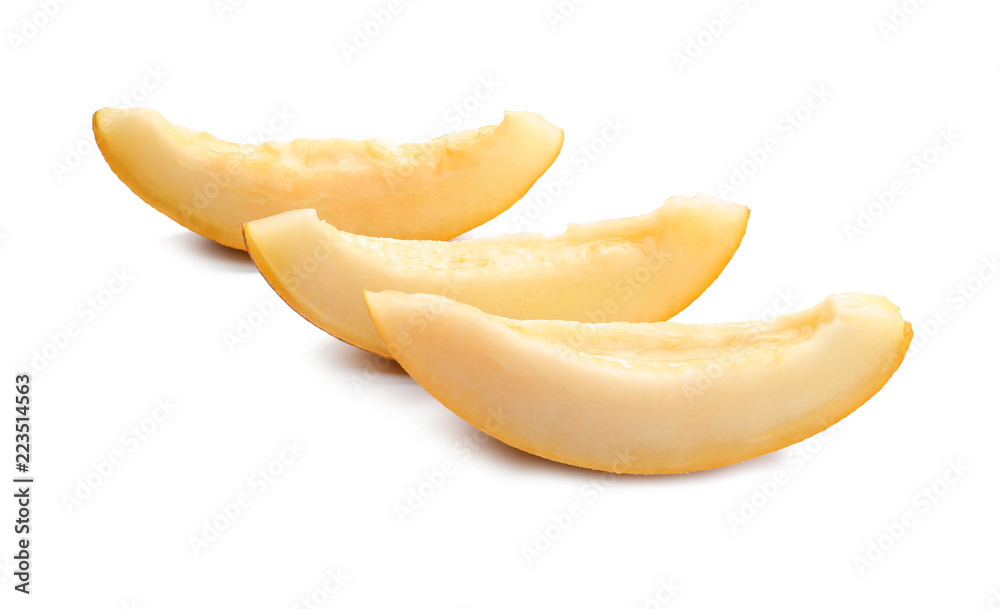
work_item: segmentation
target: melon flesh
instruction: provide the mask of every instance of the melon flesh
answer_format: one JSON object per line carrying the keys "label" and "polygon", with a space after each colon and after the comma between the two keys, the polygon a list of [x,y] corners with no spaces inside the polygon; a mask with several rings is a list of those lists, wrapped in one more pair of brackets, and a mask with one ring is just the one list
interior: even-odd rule
{"label": "melon flesh", "polygon": [[248,223],[244,228],[248,250],[263,276],[285,301],[308,320],[339,339],[386,357],[392,356],[374,328],[363,298],[363,291],[396,290],[444,295],[496,314],[519,319],[558,319],[584,321],[660,321],[670,318],[693,301],[714,281],[733,255],[744,235],[749,211],[742,206],[707,197],[672,197],[660,209],[642,216],[571,227],[560,236],[516,235],[455,242],[405,241],[359,236],[339,229],[319,219],[313,210],[295,211]]}
{"label": "melon flesh", "polygon": [[93,115],[95,138],[112,171],[137,195],[154,208],[193,231],[232,248],[245,249],[241,224],[294,209],[313,208],[322,219],[353,233],[392,238],[444,240],[455,237],[495,217],[521,198],[557,157],[563,142],[563,132],[535,114],[509,111],[500,124],[443,136],[425,143],[400,144],[383,140],[299,139],[290,142],[249,145],[226,142],[205,133],[171,124],[153,110],[104,108]]}
{"label": "melon flesh", "polygon": [[585,324],[561,321],[517,321],[492,315],[439,296],[388,291],[365,294],[377,329],[402,367],[435,398],[474,427],[518,449],[555,461],[597,470],[643,474],[691,472],[739,462],[798,443],[847,416],[881,389],[902,361],[913,333],[903,320],[896,306],[883,297],[858,294],[835,295],[807,310],[768,321],[706,325],[609,323]]}

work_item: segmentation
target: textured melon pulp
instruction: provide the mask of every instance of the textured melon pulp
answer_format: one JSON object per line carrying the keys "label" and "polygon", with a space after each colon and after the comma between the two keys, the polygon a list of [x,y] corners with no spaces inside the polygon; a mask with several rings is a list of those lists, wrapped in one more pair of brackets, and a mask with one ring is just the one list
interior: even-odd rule
{"label": "textured melon pulp", "polygon": [[658,210],[642,216],[571,227],[565,234],[550,237],[524,234],[453,242],[407,241],[357,236],[322,221],[310,210],[295,211],[248,223],[245,228],[246,243],[254,261],[271,286],[302,316],[339,339],[384,356],[391,356],[376,332],[363,299],[363,291],[394,290],[440,294],[496,314],[519,319],[556,319],[586,321],[659,321],[668,319],[691,303],[714,281],[737,249],[744,234],[749,212],[742,206],[706,197],[673,197]]}
{"label": "textured melon pulp", "polygon": [[834,295],[812,309],[763,322],[687,326],[668,322],[590,324],[559,321],[521,321],[502,318],[438,296],[387,291],[366,296],[378,332],[402,367],[435,398],[469,423],[507,444],[552,460],[593,469],[630,473],[681,473],[732,464],[782,448],[805,439],[847,416],[881,389],[902,361],[913,333],[895,306],[883,297],[854,294]]}
{"label": "textured melon pulp", "polygon": [[558,156],[563,140],[563,132],[535,114],[511,111],[500,124],[443,136],[425,143],[399,144],[383,140],[299,139],[283,143],[268,142],[258,145],[230,143],[198,131],[171,124],[151,109],[104,109],[94,114],[94,131],[99,147],[112,170],[141,199],[188,229],[236,249],[245,249],[241,232],[243,223],[294,209],[310,208],[339,228],[359,234],[406,239],[450,239],[490,220],[522,197]]}

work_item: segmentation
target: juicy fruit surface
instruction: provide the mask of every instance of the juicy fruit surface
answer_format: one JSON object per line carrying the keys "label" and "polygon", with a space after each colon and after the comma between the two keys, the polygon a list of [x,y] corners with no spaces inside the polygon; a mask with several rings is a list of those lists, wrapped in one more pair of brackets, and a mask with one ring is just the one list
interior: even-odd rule
{"label": "juicy fruit surface", "polygon": [[302,316],[339,339],[390,358],[391,354],[374,328],[363,298],[363,291],[396,290],[444,295],[505,317],[524,319],[559,319],[585,321],[659,321],[670,318],[689,304],[711,284],[732,257],[744,234],[749,212],[744,206],[700,196],[671,198],[661,208],[646,215],[573,227],[560,236],[519,235],[455,242],[405,241],[358,236],[338,229],[318,219],[312,210],[299,210],[248,223],[245,228],[246,245],[259,269],[274,289]]}
{"label": "juicy fruit surface", "polygon": [[387,291],[365,295],[377,329],[404,369],[434,397],[470,424],[511,446],[552,460],[588,468],[623,473],[680,473],[728,465],[777,450],[809,437],[847,416],[881,389],[901,363],[913,333],[905,321],[886,298],[856,294],[835,295],[811,309],[764,322],[704,325],[611,323],[588,324],[560,321],[517,321],[492,315],[439,296]]}
{"label": "juicy fruit surface", "polygon": [[450,239],[490,220],[522,197],[558,156],[564,133],[538,116],[527,112],[508,112],[500,124],[443,136],[425,143],[399,144],[384,140],[300,139],[285,143],[237,144],[169,123],[154,110],[105,108],[94,114],[94,131],[99,147],[112,170],[140,198],[181,225],[232,248],[245,249],[241,231],[242,223],[295,209],[310,208],[341,229],[360,234],[407,239]]}

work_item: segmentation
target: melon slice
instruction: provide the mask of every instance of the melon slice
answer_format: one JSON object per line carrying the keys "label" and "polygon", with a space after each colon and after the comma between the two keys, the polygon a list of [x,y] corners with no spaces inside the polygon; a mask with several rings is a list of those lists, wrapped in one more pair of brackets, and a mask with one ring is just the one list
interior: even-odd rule
{"label": "melon slice", "polygon": [[322,218],[345,230],[360,234],[407,239],[450,239],[491,219],[520,199],[555,160],[562,146],[563,132],[533,113],[508,111],[500,124],[443,136],[425,143],[401,144],[380,140],[300,139],[285,143],[236,144],[169,123],[157,112],[145,109],[103,109],[94,114],[93,124],[96,140],[111,169],[140,198],[181,225],[231,248],[245,249],[241,231],[242,223],[295,209],[314,208]]}
{"label": "melon slice", "polygon": [[339,229],[319,219],[313,210],[291,211],[244,225],[247,248],[263,276],[285,301],[312,323],[341,340],[386,357],[391,355],[373,326],[362,291],[394,290],[441,294],[502,316],[523,319],[559,319],[583,321],[659,321],[668,319],[687,306],[711,284],[732,257],[744,234],[749,212],[744,206],[702,196],[691,198],[672,197],[663,207],[647,215],[571,227],[561,236],[516,235],[455,242],[405,241],[359,236]]}
{"label": "melon slice", "polygon": [[855,410],[880,390],[901,363],[913,333],[895,306],[883,297],[854,294],[835,295],[813,308],[769,321],[707,325],[609,323],[585,324],[561,321],[517,321],[492,315],[439,296],[388,291],[365,294],[377,329],[402,367],[435,398],[474,427],[518,449],[555,461],[598,470],[643,474],[688,472],[732,464],[786,447],[821,431]]}

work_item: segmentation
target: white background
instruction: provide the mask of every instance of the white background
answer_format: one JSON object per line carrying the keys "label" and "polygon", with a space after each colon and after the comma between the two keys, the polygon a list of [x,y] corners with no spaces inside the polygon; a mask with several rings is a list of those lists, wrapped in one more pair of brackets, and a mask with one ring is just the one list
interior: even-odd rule
{"label": "white background", "polygon": [[[997,189],[1000,64],[996,2],[845,1],[585,2],[563,21],[552,21],[557,2],[400,0],[401,11],[354,55],[344,48],[387,2],[244,2],[223,13],[218,2],[66,2],[48,19],[37,0],[8,0],[3,13],[4,196],[0,225],[2,368],[11,403],[14,374],[73,322],[80,330],[34,377],[32,596],[13,592],[13,407],[0,420],[0,605],[47,607],[290,607],[313,593],[327,606],[542,607],[905,606],[1000,607],[1000,597],[1000,414],[996,392],[999,284],[984,261],[1000,253]],[[107,104],[155,107],[171,121],[235,141],[272,137],[383,137],[411,141],[500,121],[502,109],[532,110],[566,130],[563,156],[526,198],[473,235],[520,231],[560,232],[569,222],[642,214],[673,194],[716,193],[753,209],[745,242],[718,281],[676,321],[739,321],[813,305],[831,292],[856,291],[888,295],[915,326],[914,346],[899,371],[874,399],[818,440],[731,467],[691,475],[611,478],[531,457],[490,439],[466,454],[454,447],[476,435],[398,369],[323,334],[280,302],[264,320],[250,314],[273,294],[247,258],[188,232],[140,201],[111,173],[93,144],[91,114]],[[242,491],[252,503],[198,556],[189,542]],[[402,523],[396,507],[449,460],[458,470]],[[263,492],[249,478],[294,440],[306,448]],[[136,450],[128,430],[153,413],[159,398],[179,406]],[[574,182],[554,199],[538,198],[559,168],[573,171]],[[131,279],[99,312],[90,305],[123,269]],[[260,324],[232,350],[224,338],[249,319]],[[898,539],[878,538],[907,512],[916,520]],[[583,511],[563,532],[549,526],[576,501]],[[530,565],[523,554],[540,536],[558,537]],[[879,215],[851,239],[845,229],[867,208]],[[74,508],[66,505],[89,476],[101,484]],[[102,479],[93,470],[118,450],[125,462]],[[905,190],[887,209],[874,200],[898,180]],[[323,581],[338,568],[348,581],[324,599]],[[753,175],[732,191],[724,184],[743,163]],[[627,125],[614,141],[599,141],[608,119]],[[970,469],[951,483],[939,482],[953,460]],[[959,138],[930,153],[938,131],[951,129]],[[866,569],[857,565],[879,541],[887,550]],[[879,27],[906,4],[897,29]],[[933,502],[913,498],[927,487],[940,493]],[[934,158],[915,176],[913,156]],[[777,151],[753,162],[770,137]]]}

